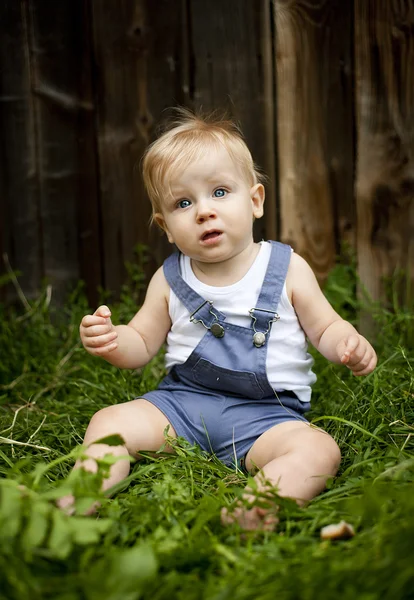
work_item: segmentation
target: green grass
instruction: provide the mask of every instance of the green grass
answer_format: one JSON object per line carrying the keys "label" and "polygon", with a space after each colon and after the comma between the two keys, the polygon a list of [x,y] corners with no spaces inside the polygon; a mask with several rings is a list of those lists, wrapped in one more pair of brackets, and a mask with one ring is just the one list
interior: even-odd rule
{"label": "green grass", "polygon": [[[90,416],[102,407],[131,399],[144,391],[155,388],[163,374],[162,355],[140,372],[121,371],[87,355],[78,342],[78,324],[88,308],[80,290],[73,292],[63,310],[51,310],[45,293],[28,311],[0,308],[0,599],[84,599],[89,600],[182,599],[236,600],[253,599],[414,599],[414,433],[413,314],[395,303],[387,310],[368,305],[379,331],[376,343],[380,364],[372,375],[361,379],[315,355],[318,380],[314,390],[311,420],[329,431],[340,445],[343,456],[341,470],[325,492],[303,509],[288,501],[282,502],[280,527],[276,533],[244,534],[236,528],[222,528],[219,517],[220,508],[239,496],[247,479],[185,444],[178,445],[176,455],[149,456],[133,467],[128,481],[119,486],[113,499],[102,498],[98,484],[109,463],[103,459],[98,476],[89,476],[80,471],[68,477]],[[338,267],[325,288],[330,299],[343,315],[352,319],[359,307],[354,298],[355,283],[351,268]],[[92,498],[100,498],[103,506],[95,517],[68,517],[55,508],[54,499],[70,490],[75,491],[79,508]],[[320,540],[320,528],[344,519],[354,526],[357,534],[351,540],[332,543]],[[122,302],[114,307],[114,314],[126,320],[134,309],[134,290],[124,289]]]}

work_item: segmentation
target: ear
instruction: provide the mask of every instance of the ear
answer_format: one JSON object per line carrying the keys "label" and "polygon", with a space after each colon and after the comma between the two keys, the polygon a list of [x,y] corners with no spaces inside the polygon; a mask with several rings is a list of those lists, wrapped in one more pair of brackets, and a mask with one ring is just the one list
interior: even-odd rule
{"label": "ear", "polygon": [[167,228],[164,217],[163,217],[162,213],[156,213],[153,215],[153,219],[162,230],[166,233],[168,240],[170,243],[174,243],[173,239]]}
{"label": "ear", "polygon": [[262,184],[258,183],[250,189],[250,194],[252,202],[253,214],[254,218],[261,218],[263,215],[263,207],[265,199],[265,190]]}

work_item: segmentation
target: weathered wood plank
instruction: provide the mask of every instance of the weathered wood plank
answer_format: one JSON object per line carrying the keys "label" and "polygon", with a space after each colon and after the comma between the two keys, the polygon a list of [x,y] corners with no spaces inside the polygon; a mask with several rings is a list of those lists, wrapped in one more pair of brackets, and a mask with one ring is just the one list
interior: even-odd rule
{"label": "weathered wood plank", "polygon": [[[328,94],[330,69],[329,61],[336,61],[338,57],[322,57],[327,44],[325,25],[328,18],[336,27],[336,35],[341,36],[342,23],[336,21],[332,15],[335,3],[324,0],[315,1],[301,0],[275,0],[276,58],[277,80],[277,114],[281,225],[281,237],[307,259],[321,281],[325,278],[335,260],[335,227],[334,200],[331,185],[332,167],[328,153],[326,106]],[[340,137],[342,130],[336,130],[335,134]],[[343,156],[336,159],[336,165],[342,160]],[[338,128],[344,124],[338,123]]]}
{"label": "weathered wood plank", "polygon": [[355,82],[354,59],[354,0],[329,0],[317,38],[319,62],[321,69],[321,79],[320,88],[326,143],[326,155],[334,218],[336,252],[340,254],[344,243],[354,252],[356,252],[356,236],[357,224],[354,188],[355,178]]}
{"label": "weathered wood plank", "polygon": [[[43,239],[43,256],[44,274],[51,283],[59,300],[79,277],[79,245],[84,256],[87,252],[97,276],[92,269],[86,270],[92,279],[91,285],[99,281],[100,266],[96,200],[93,137],[93,109],[89,84],[90,71],[87,39],[88,31],[84,16],[84,3],[80,0],[58,3],[52,1],[38,2],[29,0],[26,11],[29,30],[29,44],[32,92],[34,99],[35,125],[38,137],[37,156],[37,174],[40,191],[40,214]],[[88,234],[94,238],[92,243],[88,243]]]}
{"label": "weathered wood plank", "polygon": [[125,278],[125,260],[133,260],[133,249],[138,240],[143,196],[138,181],[134,176],[134,167],[142,151],[148,118],[145,101],[142,97],[145,93],[144,48],[142,42],[143,20],[143,3],[126,0],[115,3],[105,0],[92,3],[94,46],[99,103],[98,110],[98,138],[103,246],[104,284],[107,289],[118,291]]}
{"label": "weathered wood plank", "polygon": [[[28,50],[28,32],[26,2],[8,1],[2,3],[0,25],[0,167],[0,244],[1,250],[0,271],[5,271],[5,266],[2,258],[3,252],[7,253],[12,268],[21,273],[19,280],[22,287],[29,298],[37,295],[43,271],[41,247],[41,231],[39,217],[39,186],[36,161],[37,133],[33,117],[33,106],[30,94],[30,64]],[[3,298],[11,300],[15,297],[11,285],[6,289],[1,290]]]}
{"label": "weathered wood plank", "polygon": [[397,269],[404,269],[412,281],[414,277],[414,69],[414,4],[412,0],[381,2],[370,0],[356,0],[355,30],[357,86],[357,177],[356,185],[358,228],[358,266],[360,278],[374,300],[385,300],[383,279],[392,276]]}
{"label": "weathered wood plank", "polygon": [[192,72],[191,85],[193,105],[195,109],[212,110],[225,110],[239,122],[255,161],[270,178],[267,185],[266,216],[255,224],[255,233],[257,238],[277,238],[277,208],[276,187],[273,78],[271,43],[271,23],[269,3],[264,0],[255,1],[247,0],[228,0],[224,3],[220,0],[212,0],[207,4],[202,0],[189,0],[190,16],[190,52],[192,59]]}
{"label": "weathered wood plank", "polygon": [[[146,86],[146,105],[149,116],[149,123],[145,138],[146,142],[153,141],[158,133],[163,121],[170,113],[167,109],[178,106],[188,106],[190,102],[190,61],[188,43],[188,17],[187,0],[160,0],[155,3],[151,0],[146,0],[145,4]],[[149,248],[151,261],[148,265],[148,274],[155,270],[173,250],[166,237],[156,225],[148,229],[148,222],[151,212],[149,201],[145,195],[142,203],[146,213],[146,220],[143,224],[145,229],[140,231],[140,239],[146,242]]]}
{"label": "weathered wood plank", "polygon": [[79,110],[76,124],[77,142],[78,195],[76,205],[78,209],[78,243],[79,271],[81,279],[86,282],[86,291],[91,306],[95,306],[98,301],[98,289],[103,283],[102,236],[100,206],[100,194],[98,178],[98,157],[96,141],[96,106],[97,102],[92,60],[93,48],[90,2],[81,2],[81,9],[77,13],[77,17],[81,19],[82,33],[79,43],[83,45],[79,50],[79,57],[83,57],[82,64],[79,68],[79,76],[78,91],[80,103],[92,110]]}
{"label": "weathered wood plank", "polygon": [[179,24],[181,3],[164,0],[156,3],[146,0],[124,0],[115,4],[110,0],[104,0],[93,4],[93,19],[94,41],[100,103],[98,113],[98,141],[100,165],[101,202],[104,243],[105,287],[118,292],[125,279],[125,262],[134,260],[133,250],[137,243],[148,245],[153,256],[151,271],[170,250],[161,235],[154,230],[149,231],[148,224],[151,213],[150,205],[143,188],[140,165],[142,154],[154,135],[154,125],[159,121],[163,109],[176,103],[175,95],[178,89],[179,73],[177,63],[180,51],[181,29]]}

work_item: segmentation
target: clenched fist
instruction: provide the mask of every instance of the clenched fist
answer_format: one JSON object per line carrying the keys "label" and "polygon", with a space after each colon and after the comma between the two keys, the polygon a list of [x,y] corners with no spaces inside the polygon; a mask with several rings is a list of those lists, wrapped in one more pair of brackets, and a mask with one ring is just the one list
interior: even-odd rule
{"label": "clenched fist", "polygon": [[90,354],[103,357],[114,350],[118,347],[117,339],[118,335],[111,321],[111,312],[107,306],[103,305],[97,309],[93,315],[86,315],[82,320],[80,327],[80,335],[82,343],[85,348]]}
{"label": "clenched fist", "polygon": [[338,357],[341,363],[346,365],[356,376],[366,375],[373,371],[377,363],[377,356],[372,346],[364,337],[359,334],[351,334],[343,340],[341,340],[337,346]]}

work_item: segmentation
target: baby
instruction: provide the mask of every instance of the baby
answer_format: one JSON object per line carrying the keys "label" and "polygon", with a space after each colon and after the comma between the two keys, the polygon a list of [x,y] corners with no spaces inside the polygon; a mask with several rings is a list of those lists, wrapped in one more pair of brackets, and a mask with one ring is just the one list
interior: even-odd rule
{"label": "baby", "polygon": [[[306,338],[330,361],[346,365],[356,375],[366,375],[376,367],[376,355],[370,343],[334,311],[322,293],[310,266],[286,244],[253,241],[253,221],[263,216],[265,189],[240,131],[231,121],[203,118],[182,110],[180,119],[147,149],[143,163],[143,177],[153,209],[153,219],[179,251],[171,255],[150,281],[144,304],[128,325],[113,325],[109,308],[101,305],[93,315],[84,316],[79,330],[84,349],[120,368],[139,369],[149,362],[166,342],[166,376],[157,389],[127,403],[105,407],[94,415],[86,431],[87,459],[75,466],[96,471],[96,459],[107,454],[138,457],[140,451],[158,451],[165,443],[164,430],[173,438],[180,436],[229,464],[255,475],[258,491],[272,491],[303,504],[322,492],[328,479],[336,474],[340,461],[340,449],[329,434],[309,424],[304,415],[310,408],[311,386],[315,379]],[[233,512],[222,511],[222,520],[226,523],[237,520],[244,529],[270,529],[276,524],[275,508],[241,503]],[[104,485],[106,490],[127,476],[131,461],[122,458],[114,463]],[[94,442],[110,434],[120,434],[126,445],[116,447]],[[246,489],[245,498],[253,498],[252,490]]]}

